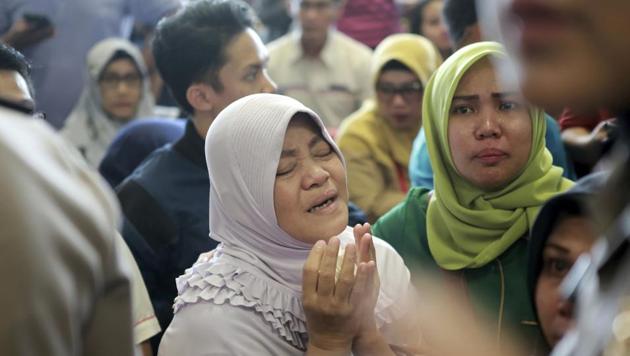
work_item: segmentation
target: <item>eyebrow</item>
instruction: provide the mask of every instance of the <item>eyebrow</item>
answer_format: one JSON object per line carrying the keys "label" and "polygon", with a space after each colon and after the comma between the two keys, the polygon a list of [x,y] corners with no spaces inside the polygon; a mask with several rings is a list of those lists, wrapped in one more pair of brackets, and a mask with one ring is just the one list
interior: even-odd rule
{"label": "eyebrow", "polygon": [[558,244],[552,242],[548,242],[544,247],[544,249],[550,248],[562,254],[569,254],[570,252],[568,249]]}
{"label": "eyebrow", "polygon": [[[315,146],[324,139],[320,136],[315,134],[309,141],[308,146],[309,149],[311,149]],[[297,149],[289,149],[285,150],[282,150],[281,154],[281,158],[291,157],[295,157],[297,154]]]}
{"label": "eyebrow", "polygon": [[[478,101],[479,99],[479,95],[474,94],[476,95],[467,95],[453,96],[453,101],[457,100],[468,101]],[[499,99],[511,96],[517,95],[520,93],[516,92],[497,92],[491,94],[492,99],[493,98],[499,98]]]}

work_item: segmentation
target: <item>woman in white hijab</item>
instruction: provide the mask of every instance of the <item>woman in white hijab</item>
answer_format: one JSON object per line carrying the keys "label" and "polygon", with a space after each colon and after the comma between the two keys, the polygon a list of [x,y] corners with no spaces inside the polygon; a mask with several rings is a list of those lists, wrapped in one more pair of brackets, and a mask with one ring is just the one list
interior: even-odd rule
{"label": "woman in white hijab", "polygon": [[80,151],[91,166],[98,167],[109,145],[120,128],[130,120],[150,116],[153,112],[154,100],[149,88],[149,83],[146,67],[141,53],[133,44],[123,38],[108,38],[98,43],[88,52],[86,82],[81,96],[61,130],[61,134]]}
{"label": "woman in white hijab", "polygon": [[256,94],[238,100],[222,111],[211,126],[206,139],[206,155],[210,179],[210,237],[221,243],[210,260],[201,259],[176,280],[179,294],[174,303],[175,316],[161,342],[159,355],[313,355],[362,354],[367,350],[386,355],[392,352],[387,345],[408,343],[399,331],[410,330],[403,317],[410,289],[409,273],[400,256],[385,242],[368,234],[369,225],[348,228],[346,173],[343,157],[316,114],[294,99],[272,94]]}

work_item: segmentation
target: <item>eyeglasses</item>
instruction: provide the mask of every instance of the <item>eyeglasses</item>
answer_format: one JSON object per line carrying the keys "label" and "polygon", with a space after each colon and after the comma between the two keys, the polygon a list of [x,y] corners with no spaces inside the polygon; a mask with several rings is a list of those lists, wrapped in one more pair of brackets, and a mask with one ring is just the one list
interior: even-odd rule
{"label": "eyeglasses", "polygon": [[122,82],[128,87],[135,88],[139,87],[142,79],[142,77],[136,74],[129,74],[122,76],[115,74],[105,74],[99,79],[99,83],[103,85],[107,89],[117,89]]}
{"label": "eyeglasses", "polygon": [[404,100],[408,101],[412,99],[423,92],[423,85],[419,82],[412,82],[397,86],[386,83],[377,83],[376,88],[377,93],[385,100],[392,100],[395,95],[401,95]]}

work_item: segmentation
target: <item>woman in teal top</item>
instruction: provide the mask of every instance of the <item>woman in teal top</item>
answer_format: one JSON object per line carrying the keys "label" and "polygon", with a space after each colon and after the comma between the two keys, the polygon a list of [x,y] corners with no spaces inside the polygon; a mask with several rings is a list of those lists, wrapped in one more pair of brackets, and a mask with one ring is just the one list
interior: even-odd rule
{"label": "woman in teal top", "polygon": [[426,88],[423,101],[423,122],[429,154],[433,165],[435,189],[413,188],[404,201],[378,220],[373,229],[373,234],[386,240],[402,255],[407,265],[417,277],[430,271],[450,282],[456,281],[476,312],[490,316],[499,344],[505,329],[520,335],[534,354],[545,348],[532,308],[526,284],[526,249],[528,232],[542,204],[554,195],[569,188],[573,184],[562,176],[562,169],[552,166],[552,156],[545,147],[545,119],[542,111],[527,105],[515,84],[504,84],[495,73],[495,64],[506,60],[503,46],[492,42],[481,42],[464,47],[449,57],[434,74]]}

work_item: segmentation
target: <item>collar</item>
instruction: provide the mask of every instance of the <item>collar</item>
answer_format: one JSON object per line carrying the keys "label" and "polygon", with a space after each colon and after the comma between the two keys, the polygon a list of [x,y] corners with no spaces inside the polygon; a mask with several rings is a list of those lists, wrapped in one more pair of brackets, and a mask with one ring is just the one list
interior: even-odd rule
{"label": "collar", "polygon": [[[338,35],[334,29],[329,29],[327,35],[326,41],[317,59],[319,59],[323,62],[326,67],[332,67],[336,62],[335,56],[335,52],[333,49],[335,38]],[[301,43],[301,31],[295,31],[291,34],[291,38],[294,44],[293,51],[287,54],[287,59],[288,57],[290,63],[295,63],[301,59],[306,58],[303,51]]]}
{"label": "collar", "polygon": [[204,140],[197,131],[192,121],[189,119],[186,124],[185,133],[173,146],[174,150],[179,153],[192,162],[203,169],[207,170],[207,165],[205,157],[205,144]]}

